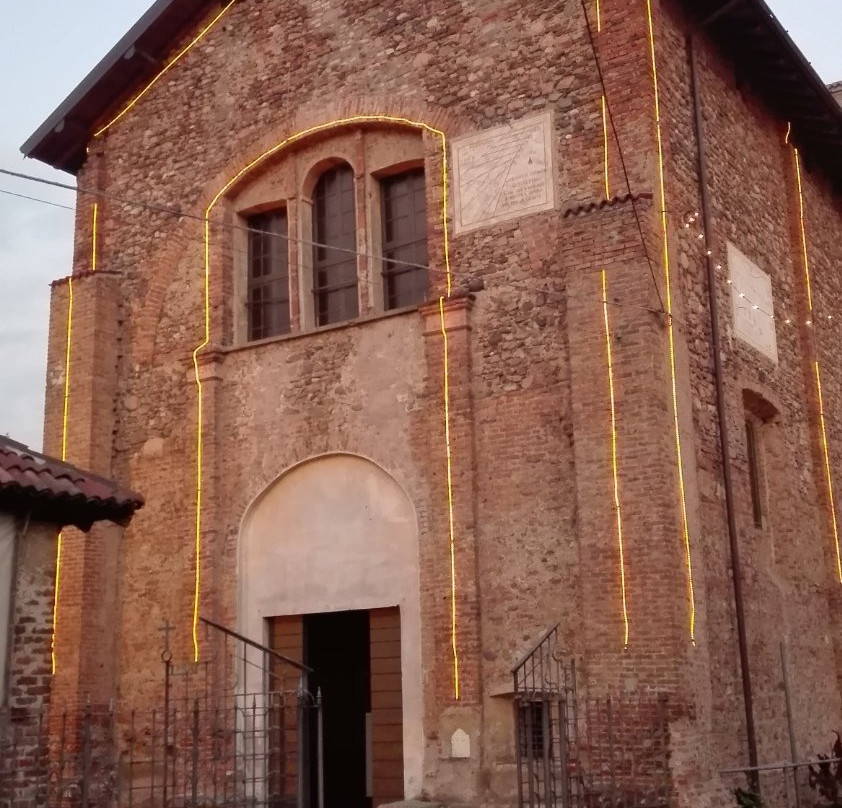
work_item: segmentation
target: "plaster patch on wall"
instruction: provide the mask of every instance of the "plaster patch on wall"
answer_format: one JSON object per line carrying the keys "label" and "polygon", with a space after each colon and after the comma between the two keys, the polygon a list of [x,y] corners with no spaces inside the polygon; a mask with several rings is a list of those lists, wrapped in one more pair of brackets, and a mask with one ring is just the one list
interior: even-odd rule
{"label": "plaster patch on wall", "polygon": [[453,159],[455,206],[454,228],[457,234],[529,214],[552,209],[555,205],[551,114],[546,112],[453,141]]}
{"label": "plaster patch on wall", "polygon": [[732,281],[731,290],[735,335],[776,363],[778,362],[771,277],[729,242],[727,246],[727,255],[729,275]]}

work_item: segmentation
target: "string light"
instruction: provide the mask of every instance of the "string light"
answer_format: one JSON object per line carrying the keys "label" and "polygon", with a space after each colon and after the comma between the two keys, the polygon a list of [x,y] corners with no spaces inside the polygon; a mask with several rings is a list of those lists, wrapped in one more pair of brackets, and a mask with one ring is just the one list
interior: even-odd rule
{"label": "string light", "polygon": [[[834,545],[837,578],[842,584],[842,556],[833,488],[833,478],[829,455],[826,427],[826,420],[823,401],[821,375],[817,344],[812,340],[812,348],[814,357],[813,366],[817,398],[820,442],[826,483]],[[808,326],[812,325],[813,315],[813,306],[810,271],[804,212],[804,202],[799,153],[798,148],[792,147],[795,170],[798,205],[799,237],[800,236],[806,294],[810,317],[807,321]],[[790,129],[788,129],[786,141],[788,141]]]}
{"label": "string light", "polygon": [[659,90],[651,0],[646,0],[649,51],[652,73],[654,97],[654,113],[658,159],[658,171],[662,244],[662,252],[665,286],[665,307],[667,318],[668,346],[674,429],[674,438],[678,475],[679,501],[687,577],[689,608],[689,631],[691,643],[695,646],[695,602],[690,539],[687,511],[678,408],[674,326],[672,312],[671,287],[663,148],[661,126]]}
{"label": "string light", "polygon": [[[61,461],[67,461],[68,416],[69,407],[73,309],[74,305],[72,277],[68,277],[68,302],[66,324],[65,357],[65,369],[62,422]],[[58,608],[63,542],[63,535],[60,531],[57,538],[56,559],[56,567],[54,585],[54,598],[52,618],[51,655],[51,674],[56,675],[56,642],[58,622]]]}
{"label": "string light", "polygon": [[440,327],[443,343],[443,392],[446,459],[450,562],[451,590],[451,641],[453,661],[454,683],[454,692],[456,701],[460,698],[459,677],[459,660],[457,642],[456,579],[454,514],[453,501],[452,470],[452,456],[450,432],[449,369],[449,358],[448,339],[444,308],[444,297],[439,297]]}
{"label": "string light", "polygon": [[97,237],[98,215],[98,203],[94,201],[92,208],[92,230],[91,265],[91,270],[95,273],[97,266]]}
{"label": "string light", "polygon": [[97,138],[104,134],[108,129],[127,114],[168,71],[184,56],[205,37],[205,36],[238,0],[230,0],[213,19],[180,51],[156,74],[142,90],[127,103],[119,113],[98,130],[94,132],[93,137]]}
{"label": "string light", "polygon": [[611,435],[611,456],[614,508],[615,512],[620,574],[620,589],[622,609],[623,629],[623,646],[627,649],[629,641],[629,619],[627,601],[625,563],[621,508],[619,493],[619,480],[617,442],[614,376],[607,294],[607,273],[603,268],[601,275],[603,319],[604,325],[609,391]]}
{"label": "string light", "polygon": [[596,23],[596,27],[597,33],[601,33],[601,27],[602,29],[601,21],[600,0],[595,0]]}
{"label": "string light", "polygon": [[[429,133],[439,138],[441,150],[441,185],[442,189],[441,218],[447,299],[452,295],[452,277],[447,216],[448,177],[447,146],[445,132],[426,123],[401,116],[371,114],[351,116],[312,126],[293,134],[267,149],[234,174],[211,199],[204,214],[204,277],[203,281],[204,329],[203,338],[192,354],[197,393],[196,487],[195,540],[195,564],[192,633],[194,661],[199,659],[198,627],[201,577],[201,543],[203,472],[203,427],[204,393],[199,367],[199,356],[210,342],[210,217],[216,204],[234,185],[256,168],[285,149],[307,137],[339,127],[358,124],[395,124],[409,126]],[[444,397],[449,520],[451,555],[451,641],[453,660],[454,696],[458,700],[460,696],[458,641],[456,599],[455,536],[452,483],[452,458],[450,442],[449,379],[449,360],[444,317],[444,302],[440,297],[440,312],[442,319],[444,362]]]}

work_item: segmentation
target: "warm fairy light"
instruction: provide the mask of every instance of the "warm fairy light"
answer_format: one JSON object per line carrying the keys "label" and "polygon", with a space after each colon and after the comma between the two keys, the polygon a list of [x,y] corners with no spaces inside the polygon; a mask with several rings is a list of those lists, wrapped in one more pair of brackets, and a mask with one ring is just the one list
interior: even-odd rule
{"label": "warm fairy light", "polygon": [[91,270],[95,272],[97,263],[97,238],[98,216],[98,203],[94,202],[92,209],[92,235],[91,258]]}
{"label": "warm fairy light", "polygon": [[167,72],[189,51],[202,40],[205,36],[238,0],[230,0],[213,19],[180,51],[166,64],[136,96],[112,119],[94,133],[93,138],[99,137],[131,110],[162,77]]}
{"label": "warm fairy light", "polygon": [[798,211],[802,258],[805,272],[805,279],[808,308],[812,316],[813,307],[811,282],[808,257],[804,213],[804,205],[800,165],[799,152],[797,148],[793,147],[793,152],[795,165],[798,200]]}
{"label": "warm fairy light", "polygon": [[597,33],[601,33],[601,19],[600,0],[595,0],[596,23],[596,27]]}
{"label": "warm fairy light", "polygon": [[609,172],[609,149],[608,130],[607,109],[606,98],[604,94],[601,97],[601,108],[603,141],[603,166],[604,194],[606,200],[610,199]]}
{"label": "warm fairy light", "polygon": [[[65,369],[62,424],[61,460],[66,461],[67,455],[68,411],[69,403],[73,306],[73,290],[72,277],[68,277],[68,300],[65,349]],[[56,568],[54,586],[54,598],[52,620],[51,655],[51,671],[54,675],[56,671],[56,657],[55,648],[57,632],[59,591],[62,555],[63,536],[60,531],[57,538],[56,561]]]}
{"label": "warm fairy light", "polygon": [[678,475],[679,499],[687,576],[689,607],[689,630],[691,643],[695,645],[695,601],[689,527],[688,523],[678,408],[674,328],[672,312],[671,287],[663,151],[657,66],[655,48],[651,0],[646,0],[648,35],[654,94],[654,108],[658,161],[658,169],[662,247],[665,287],[665,302],[667,319],[668,345],[674,430],[674,437]]}
{"label": "warm fairy light", "polygon": [[832,528],[834,537],[837,578],[842,583],[842,555],[840,551],[840,545],[836,512],[834,501],[833,486],[826,429],[826,420],[824,411],[820,368],[818,358],[814,362],[814,370],[818,401],[821,445],[826,477],[830,507]]}
{"label": "warm fairy light", "polygon": [[[210,343],[210,216],[217,203],[238,181],[267,160],[293,144],[309,136],[338,127],[366,123],[401,124],[425,131],[438,137],[441,145],[441,184],[442,188],[441,217],[447,298],[452,294],[452,279],[447,218],[448,172],[446,136],[444,132],[426,123],[399,116],[370,114],[346,117],[310,127],[289,136],[263,152],[234,174],[212,198],[205,211],[204,224],[204,333],[202,342],[195,348],[192,355],[197,392],[196,488],[195,539],[195,565],[192,631],[194,662],[199,660],[198,628],[201,573],[200,553],[201,549],[203,471],[203,387],[200,376],[198,356]],[[453,653],[454,688],[455,698],[459,699],[459,669],[457,649],[456,616],[455,551],[451,477],[451,458],[449,442],[449,391],[447,343],[445,338],[444,349],[445,419],[446,423],[448,478],[448,495],[451,550],[451,609],[452,613],[451,634]]]}
{"label": "warm fairy light", "polygon": [[456,581],[454,515],[453,502],[452,469],[452,457],[450,433],[449,374],[449,358],[448,343],[444,307],[444,297],[439,297],[440,325],[443,343],[443,395],[447,482],[447,487],[449,530],[451,601],[451,644],[452,648],[455,698],[459,700],[459,662],[457,642]]}
{"label": "warm fairy light", "polygon": [[629,621],[627,601],[624,549],[621,509],[619,494],[619,481],[617,447],[617,437],[613,361],[611,343],[611,338],[608,309],[606,272],[603,268],[601,275],[603,316],[605,335],[609,390],[611,434],[611,454],[614,507],[615,511],[620,573],[620,587],[623,621],[623,642],[624,648],[628,647],[629,639]]}
{"label": "warm fairy light", "polygon": [[[820,366],[818,356],[818,346],[814,341],[812,345],[814,357],[813,367],[817,395],[820,443],[824,467],[834,544],[837,578],[842,584],[842,555],[833,489],[833,482],[826,428],[826,418],[824,410]],[[798,203],[799,232],[809,315],[806,325],[811,326],[814,318],[810,272],[805,223],[803,189],[798,148],[793,147]]]}

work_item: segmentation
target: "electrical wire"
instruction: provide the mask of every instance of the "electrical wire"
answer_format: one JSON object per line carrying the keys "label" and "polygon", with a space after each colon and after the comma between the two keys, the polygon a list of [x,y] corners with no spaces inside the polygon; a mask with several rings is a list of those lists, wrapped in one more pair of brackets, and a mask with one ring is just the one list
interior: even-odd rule
{"label": "electrical wire", "polygon": [[642,225],[635,198],[632,190],[623,147],[616,126],[609,101],[606,85],[586,5],[584,0],[580,0],[586,28],[601,88],[608,119],[617,148],[620,164],[639,234],[642,248],[647,262],[655,291],[657,295],[662,312],[666,311],[663,298],[655,276],[654,263],[649,253]]}
{"label": "electrical wire", "polygon": [[[111,200],[125,206],[137,207],[177,218],[206,222],[205,217],[176,209],[124,197],[95,190],[87,189],[0,168],[0,174],[45,185]],[[447,269],[396,259],[385,259],[382,255],[346,248],[341,248],[315,241],[230,223],[217,222],[216,226],[244,232],[279,238],[305,246],[320,247],[376,260],[387,260],[393,264],[420,269],[446,275]],[[559,300],[578,299],[601,303],[602,299],[587,295],[581,295],[515,281],[502,281],[496,280],[493,288],[504,289],[535,295],[555,296]],[[490,280],[487,276],[451,270],[452,277],[469,285],[479,282],[486,283]],[[655,315],[663,314],[662,310],[642,305],[626,303],[616,300],[609,300],[608,305],[640,311]],[[73,211],[74,207],[62,205],[34,197],[0,190],[12,196]],[[186,243],[205,244],[205,238],[186,236],[168,237]],[[247,250],[229,246],[229,250],[234,254],[247,255]],[[122,267],[110,260],[108,268],[114,271]],[[136,266],[136,262],[126,262],[125,267]],[[219,244],[219,241],[211,239],[211,244]],[[113,208],[111,216],[119,215]]]}

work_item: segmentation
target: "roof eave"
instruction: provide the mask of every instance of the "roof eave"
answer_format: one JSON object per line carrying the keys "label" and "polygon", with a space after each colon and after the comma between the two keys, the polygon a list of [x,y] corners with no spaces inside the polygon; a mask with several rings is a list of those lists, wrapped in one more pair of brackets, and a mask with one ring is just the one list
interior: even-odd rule
{"label": "roof eave", "polygon": [[[163,52],[152,56],[137,44],[154,30],[157,23],[169,15],[175,22],[173,36],[181,31],[186,23],[194,20],[212,0],[157,0],[23,144],[19,150],[27,157],[37,159],[59,169],[75,174],[84,162],[86,148],[91,136],[92,121],[78,122],[73,118],[80,105],[88,105],[109,76],[116,74],[121,62],[130,59],[143,59],[136,71],[135,84],[141,84],[145,75],[148,79],[161,68]],[[52,136],[62,134],[67,126],[75,127],[80,134],[69,138],[69,144],[58,146],[61,139]],[[114,102],[112,97],[100,109],[104,109]]]}

